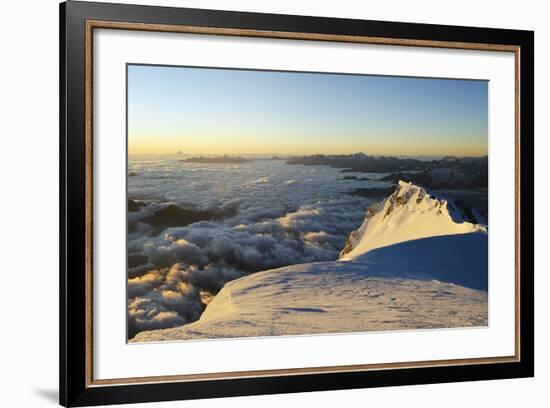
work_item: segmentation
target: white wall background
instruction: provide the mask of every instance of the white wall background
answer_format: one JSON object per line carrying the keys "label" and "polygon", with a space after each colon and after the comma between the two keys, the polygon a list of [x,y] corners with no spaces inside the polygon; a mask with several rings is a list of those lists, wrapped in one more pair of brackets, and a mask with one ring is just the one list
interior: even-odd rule
{"label": "white wall background", "polygon": [[[6,2],[2,5],[0,81],[0,244],[0,407],[41,407],[57,405],[58,357],[58,91],[58,0],[27,0],[23,2]],[[538,217],[536,227],[536,378],[532,379],[401,387],[378,389],[312,393],[138,405],[152,407],[233,407],[328,406],[350,405],[434,407],[495,406],[547,406],[550,380],[550,331],[545,314],[550,308],[548,264],[544,256],[546,233],[550,228],[544,209],[550,200],[550,190],[544,187],[549,160],[545,157],[548,151],[550,127],[547,120],[550,62],[550,29],[545,2],[532,0],[496,1],[463,0],[459,3],[434,0],[367,2],[349,0],[329,1],[284,0],[256,2],[251,0],[205,0],[201,1],[149,0],[140,3],[218,9],[415,22],[526,29],[536,30],[536,124],[536,204]]]}

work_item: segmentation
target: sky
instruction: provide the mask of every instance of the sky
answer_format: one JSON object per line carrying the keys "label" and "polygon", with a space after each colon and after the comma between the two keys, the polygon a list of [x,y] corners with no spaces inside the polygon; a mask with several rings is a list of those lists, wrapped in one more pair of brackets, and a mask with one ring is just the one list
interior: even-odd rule
{"label": "sky", "polygon": [[176,153],[215,155],[262,154],[296,155],[319,154],[347,154],[361,152],[374,155],[435,156],[441,155],[472,156],[488,155],[488,81],[314,73],[136,65],[128,65],[128,149],[130,154],[153,154]]}

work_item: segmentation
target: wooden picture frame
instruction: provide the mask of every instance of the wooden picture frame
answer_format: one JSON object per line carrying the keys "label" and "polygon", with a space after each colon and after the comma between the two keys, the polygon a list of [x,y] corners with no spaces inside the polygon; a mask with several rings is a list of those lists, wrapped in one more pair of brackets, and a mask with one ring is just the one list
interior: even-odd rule
{"label": "wooden picture frame", "polygon": [[[79,406],[313,391],[525,377],[534,376],[534,72],[534,32],[526,31],[282,15],[68,1],[60,5],[60,300],[60,403],[65,406]],[[510,356],[381,364],[314,367],[255,371],[96,380],[93,375],[93,272],[93,119],[92,81],[93,31],[101,28],[144,31],[325,41],[337,43],[355,43],[514,52],[516,64],[515,114],[516,154],[515,160],[516,222],[516,299],[515,354]]]}

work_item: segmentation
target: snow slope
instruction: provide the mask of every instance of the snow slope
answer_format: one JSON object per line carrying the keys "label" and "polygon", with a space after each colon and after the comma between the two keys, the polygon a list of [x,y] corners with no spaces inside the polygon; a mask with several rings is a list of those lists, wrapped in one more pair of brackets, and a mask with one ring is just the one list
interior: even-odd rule
{"label": "snow slope", "polygon": [[359,229],[351,233],[341,253],[340,259],[347,260],[365,253],[372,249],[397,243],[426,237],[486,231],[486,220],[474,210],[465,207],[455,200],[435,196],[427,190],[415,184],[399,181],[394,193],[384,200],[368,209],[365,220]]}
{"label": "snow slope", "polygon": [[425,190],[412,184],[400,182],[394,193],[384,201],[368,211],[364,224],[351,235],[340,260],[294,265],[261,272],[229,282],[214,298],[198,321],[176,328],[140,332],[132,342],[150,341],[348,332],[482,326],[488,324],[487,281],[487,259],[488,253],[487,230],[479,216],[453,201],[431,195]]}

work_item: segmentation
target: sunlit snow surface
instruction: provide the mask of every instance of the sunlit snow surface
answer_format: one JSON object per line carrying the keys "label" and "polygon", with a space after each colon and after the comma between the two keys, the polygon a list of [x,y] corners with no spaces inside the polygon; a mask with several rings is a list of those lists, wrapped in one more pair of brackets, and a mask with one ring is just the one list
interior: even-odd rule
{"label": "sunlit snow surface", "polygon": [[372,249],[416,239],[443,235],[460,234],[475,232],[487,232],[486,219],[475,210],[461,208],[451,199],[447,199],[439,194],[435,195],[426,189],[400,180],[395,190],[387,199],[370,208],[361,227],[352,233],[341,255],[341,259],[352,259],[365,253]]}

